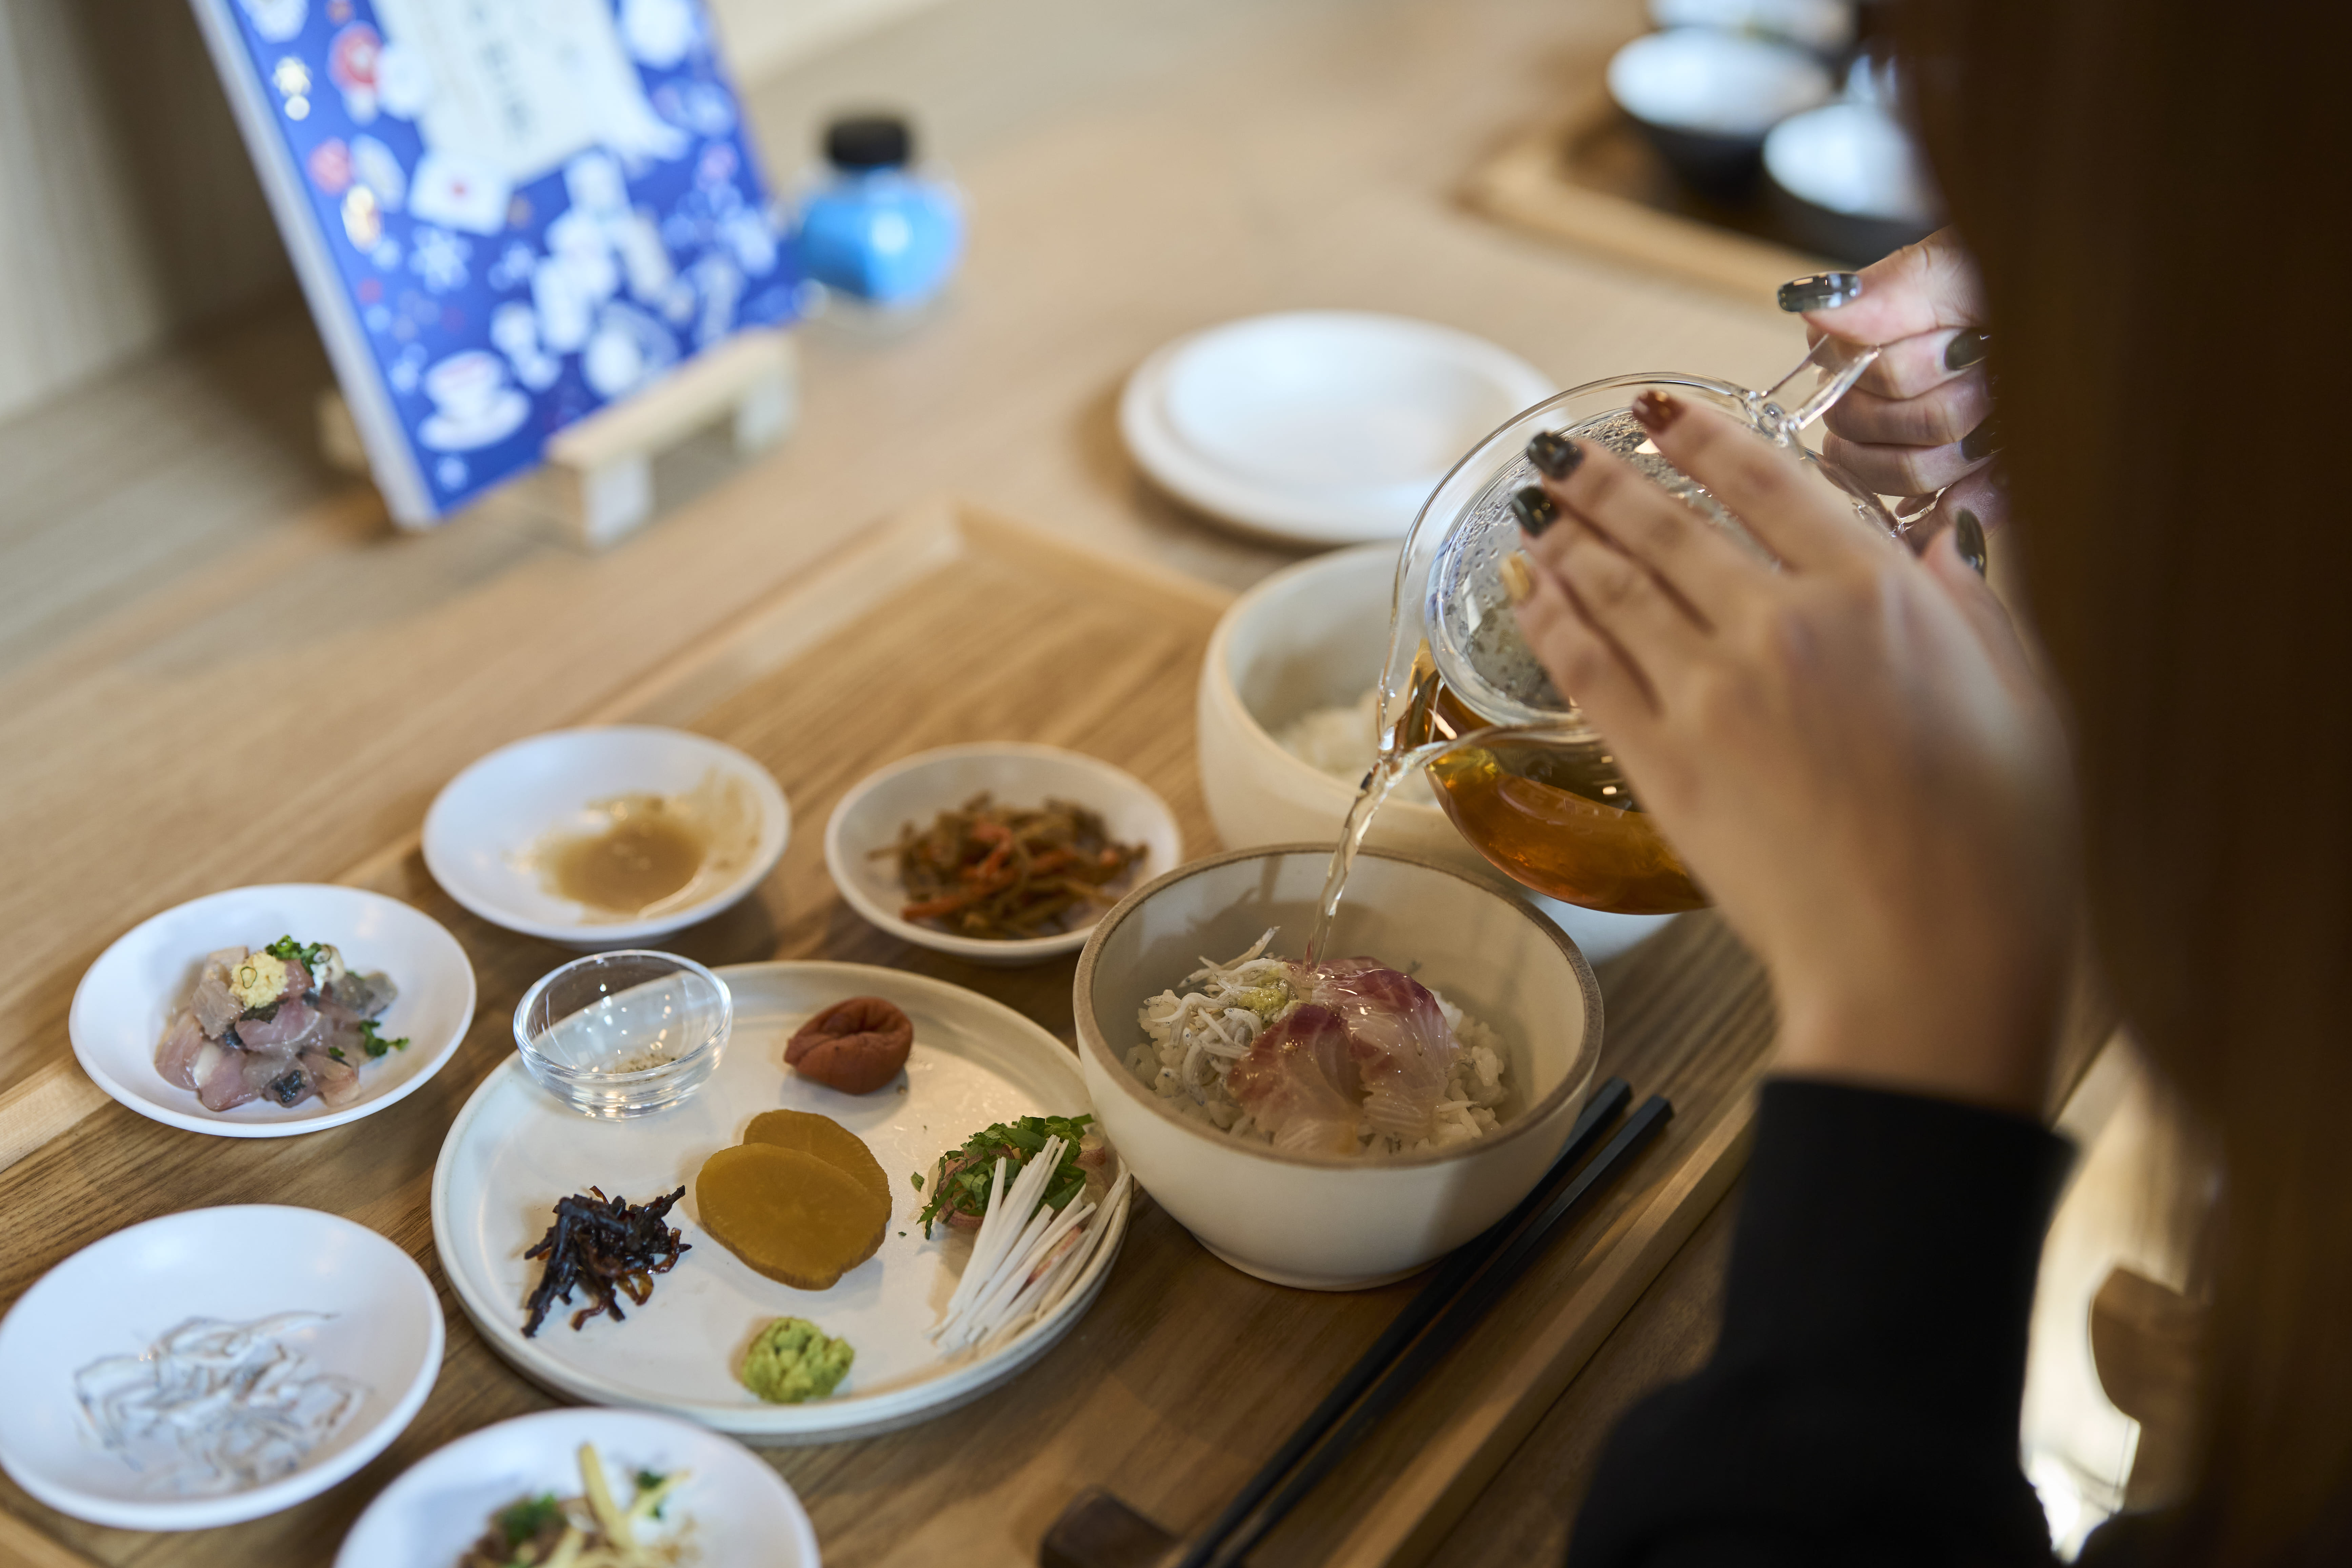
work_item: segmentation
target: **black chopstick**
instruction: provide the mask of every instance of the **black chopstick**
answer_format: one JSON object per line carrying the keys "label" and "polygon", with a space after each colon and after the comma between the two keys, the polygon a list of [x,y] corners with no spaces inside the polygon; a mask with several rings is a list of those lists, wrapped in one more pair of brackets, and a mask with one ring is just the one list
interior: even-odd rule
{"label": "black chopstick", "polygon": [[1388,1369],[1333,1435],[1302,1464],[1261,1511],[1201,1552],[1198,1542],[1181,1561],[1186,1567],[1234,1568],[1290,1510],[1351,1451],[1354,1447],[1485,1314],[1540,1255],[1557,1227],[1622,1169],[1655,1137],[1673,1113],[1669,1102],[1653,1095],[1598,1156],[1550,1200],[1528,1225],[1507,1243],[1473,1283],[1439,1316],[1430,1331]]}
{"label": "black chopstick", "polygon": [[1612,1077],[1598,1087],[1575,1122],[1559,1159],[1524,1199],[1498,1222],[1446,1256],[1428,1281],[1275,1454],[1239,1491],[1205,1531],[1190,1543],[1176,1568],[1203,1568],[1230,1533],[1237,1528],[1391,1365],[1410,1343],[1434,1320],[1531,1215],[1541,1209],[1556,1183],[1570,1173],[1631,1101],[1631,1090],[1622,1079]]}

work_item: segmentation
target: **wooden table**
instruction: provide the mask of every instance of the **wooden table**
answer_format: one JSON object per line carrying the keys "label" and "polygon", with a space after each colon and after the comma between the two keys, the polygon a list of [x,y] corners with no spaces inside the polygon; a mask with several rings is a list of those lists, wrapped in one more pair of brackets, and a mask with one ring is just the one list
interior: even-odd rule
{"label": "wooden table", "polygon": [[[1072,1040],[1071,958],[1013,971],[983,968],[907,946],[857,919],[829,884],[817,825],[857,779],[912,750],[988,737],[1076,745],[1132,769],[1171,800],[1190,842],[1213,841],[1192,762],[1192,694],[1202,649],[1228,597],[1189,579],[1114,562],[959,506],[922,507],[616,695],[591,718],[682,724],[744,748],[778,776],[801,821],[780,868],[749,902],[669,943],[706,963],[820,956],[916,967],[997,997]],[[1286,1291],[1214,1260],[1143,1196],[1109,1286],[1080,1325],[1001,1397],[901,1434],[770,1456],[809,1505],[831,1563],[1026,1563],[1050,1518],[1083,1487],[1103,1483],[1177,1528],[1198,1528],[1391,1317],[1412,1284],[1339,1295]],[[1408,1563],[1423,1557],[1728,1185],[1745,1144],[1746,1091],[1768,1048],[1772,1023],[1759,973],[1709,915],[1689,916],[1609,970],[1601,1070],[1673,1096],[1683,1114],[1498,1310],[1260,1552],[1260,1562]],[[518,998],[562,952],[468,917],[430,880],[409,834],[351,871],[349,880],[407,900],[447,924],[468,950],[481,992],[477,1019],[457,1058],[412,1096],[360,1123],[292,1140],[218,1140],[150,1123],[110,1103],[0,1176],[15,1247],[0,1261],[0,1300],[12,1300],[63,1256],[125,1225],[193,1206],[273,1197],[337,1211],[378,1229],[415,1254],[441,1291],[451,1339],[427,1406],[387,1454],[319,1499],[253,1523],[174,1538],[100,1530],[63,1518],[1,1483],[0,1543],[26,1521],[105,1563],[323,1563],[361,1506],[405,1465],[481,1424],[551,1403],[490,1352],[456,1306],[431,1242],[426,1192],[442,1136],[465,1097],[511,1053],[507,1024]]]}
{"label": "wooden table", "polygon": [[[690,449],[659,476],[677,507],[648,534],[595,559],[503,519],[476,517],[422,538],[390,534],[375,496],[323,468],[308,422],[325,369],[306,319],[290,304],[0,427],[0,836],[9,861],[0,896],[0,1159],[12,1194],[77,1166],[116,1177],[75,1218],[11,1203],[8,1297],[90,1228],[224,1195],[175,1185],[191,1146],[106,1109],[85,1126],[127,1126],[126,1153],[41,1142],[105,1103],[65,1061],[64,1014],[74,979],[109,941],[149,913],[226,884],[355,874],[437,898],[374,852],[413,832],[439,783],[491,746],[609,708],[636,682],[925,493],[954,491],[1053,533],[1234,587],[1292,558],[1207,527],[1144,486],[1119,453],[1111,412],[1125,372],[1171,334],[1249,311],[1323,304],[1397,310],[1462,325],[1517,350],[1565,382],[1644,366],[1689,368],[1748,382],[1783,369],[1797,338],[1770,306],[1517,236],[1459,208],[1454,193],[1483,157],[1551,113],[1597,55],[1642,25],[1634,0],[1543,8],[1511,0],[961,0],[751,92],[772,172],[799,166],[812,118],[845,100],[912,104],[972,198],[974,249],[953,298],[917,332],[882,339],[820,327],[804,334],[809,412],[793,442],[749,468]],[[1465,1563],[1558,1539],[1598,1431],[1616,1406],[1702,1348],[1719,1242],[1712,1228],[1662,1279],[1440,1555]],[[367,1124],[394,1143],[349,1194],[360,1217],[407,1215],[454,1095],[490,1050],[481,1030],[436,1092]],[[712,956],[872,952],[856,921],[802,894],[706,933]],[[272,680],[333,695],[230,737],[216,716],[227,693]],[[822,771],[794,784],[795,803],[815,816],[845,778]],[[299,1202],[300,1139],[268,1194]],[[1170,731],[1154,767],[1188,766],[1188,741]],[[1049,983],[1034,998],[1049,1027],[1067,1016]],[[394,1239],[424,1249],[414,1218]]]}

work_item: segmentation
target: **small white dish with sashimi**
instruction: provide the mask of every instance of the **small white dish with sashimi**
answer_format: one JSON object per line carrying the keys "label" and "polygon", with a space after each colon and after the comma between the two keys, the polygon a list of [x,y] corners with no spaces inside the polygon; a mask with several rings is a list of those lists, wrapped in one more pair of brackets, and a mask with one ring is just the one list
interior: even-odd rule
{"label": "small white dish with sashimi", "polygon": [[414,1092],[452,1055],[470,1025],[476,997],[474,975],[460,946],[437,922],[395,899],[347,886],[289,884],[236,889],[193,901],[146,920],[110,946],[83,977],[68,1018],[76,1057],[100,1088],[136,1113],[183,1128],[226,1136],[279,1136],[332,1127],[373,1113]]}

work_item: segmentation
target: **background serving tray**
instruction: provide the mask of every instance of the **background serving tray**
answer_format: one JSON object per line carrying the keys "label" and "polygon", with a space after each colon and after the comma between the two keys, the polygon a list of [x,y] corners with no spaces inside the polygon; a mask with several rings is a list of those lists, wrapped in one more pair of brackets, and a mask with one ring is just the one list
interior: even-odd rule
{"label": "background serving tray", "polygon": [[[970,508],[941,504],[881,529],[578,719],[678,724],[740,747],[776,773],[802,824],[820,822],[854,781],[893,758],[960,740],[1024,739],[1073,747],[1129,768],[1169,800],[1192,845],[1213,845],[1193,764],[1192,698],[1200,657],[1227,595],[1188,579],[1101,559]],[[1180,1530],[1200,1526],[1377,1334],[1418,1281],[1343,1297],[1287,1291],[1219,1264],[1139,1191],[1117,1268],[1084,1322],[994,1398],[903,1433],[767,1456],[807,1503],[829,1564],[1033,1563],[1038,1537],[1076,1490],[1100,1483]],[[506,1022],[522,989],[568,954],[469,917],[431,883],[411,834],[342,879],[407,899],[448,925],[468,950],[482,990],[476,1023],[452,1063],[409,1100],[362,1124],[269,1144],[229,1144],[152,1124],[109,1103],[84,1115],[70,1079],[19,1099],[11,1134],[31,1152],[0,1176],[13,1247],[0,1260],[0,1304],[13,1300],[59,1257],[119,1227],[191,1205],[247,1201],[308,1203],[372,1225],[415,1255],[443,1290],[450,1336],[445,1372],[414,1427],[355,1479],[279,1516],[195,1536],[157,1537],[91,1529],[0,1487],[0,1554],[41,1563],[323,1564],[360,1509],[405,1466],[467,1430],[551,1402],[488,1350],[452,1300],[431,1245],[427,1185],[445,1132],[469,1093],[511,1051]],[[1355,1458],[1253,1555],[1258,1563],[1412,1562],[1441,1537],[1732,1181],[1746,1146],[1748,1092],[1767,1052],[1773,1023],[1760,974],[1717,922],[1701,913],[1601,971],[1609,1020],[1601,1070],[1673,1098],[1678,1113],[1661,1141]],[[757,896],[672,944],[709,965],[807,956],[882,963],[944,977],[1007,1003],[1069,1040],[1071,959],[1019,971],[984,969],[904,946],[857,918],[831,890],[816,832],[801,831]]]}
{"label": "background serving tray", "polygon": [[1599,76],[1606,53],[1594,59],[1592,79],[1577,92],[1569,110],[1515,138],[1473,172],[1464,194],[1470,204],[1496,218],[1585,252],[1604,255],[1717,288],[1752,302],[1771,300],[1779,284],[1795,277],[1840,266],[1795,247],[1779,236],[1755,203],[1735,209],[1710,203],[1684,188],[1623,112],[1611,99]]}

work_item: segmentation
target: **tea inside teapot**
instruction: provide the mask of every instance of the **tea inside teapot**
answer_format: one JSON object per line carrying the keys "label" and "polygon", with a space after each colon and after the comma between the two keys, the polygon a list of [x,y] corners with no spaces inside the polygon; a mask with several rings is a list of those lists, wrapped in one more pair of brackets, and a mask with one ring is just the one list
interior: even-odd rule
{"label": "tea inside teapot", "polygon": [[1823,340],[1789,376],[1761,393],[1704,377],[1664,374],[1617,378],[1573,389],[1527,410],[1468,455],[1440,485],[1415,521],[1400,559],[1379,721],[1381,758],[1349,819],[1325,906],[1335,909],[1349,853],[1399,771],[1424,767],[1442,807],[1461,834],[1503,873],[1543,894],[1609,913],[1659,914],[1701,907],[1706,897],[1641,805],[1607,741],[1585,718],[1570,693],[1559,692],[1519,632],[1502,572],[1523,541],[1510,498],[1538,477],[1525,450],[1534,434],[1547,430],[1607,447],[1765,560],[1771,555],[1704,486],[1667,461],[1630,412],[1634,396],[1653,387],[1723,410],[1798,455],[1804,472],[1849,507],[1858,527],[1899,532],[1877,497],[1802,445],[1797,436],[1873,363],[1877,350]]}

